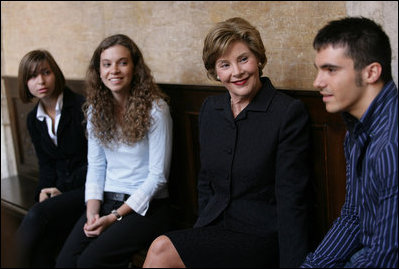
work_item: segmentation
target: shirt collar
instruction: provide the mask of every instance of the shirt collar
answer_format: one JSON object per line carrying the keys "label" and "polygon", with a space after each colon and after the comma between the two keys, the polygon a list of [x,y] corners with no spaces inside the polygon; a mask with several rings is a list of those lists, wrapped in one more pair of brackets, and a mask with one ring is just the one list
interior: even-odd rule
{"label": "shirt collar", "polygon": [[[43,106],[41,102],[39,100],[38,107],[36,117],[39,121],[43,121],[46,117],[48,117],[47,113],[45,111]],[[63,93],[61,93],[58,97],[55,109],[56,115],[59,115],[61,112],[63,105]]]}
{"label": "shirt collar", "polygon": [[262,87],[247,107],[247,110],[256,111],[267,111],[268,108],[274,95],[275,95],[276,91],[269,78],[267,77],[262,77],[261,79]]}
{"label": "shirt collar", "polygon": [[372,102],[363,115],[359,120],[350,114],[346,112],[342,113],[344,119],[346,123],[348,130],[355,135],[358,135],[363,132],[366,132],[368,135],[373,136],[373,131],[375,128],[374,124],[384,124],[378,121],[378,117],[380,116],[381,112],[385,107],[385,105],[389,100],[393,98],[397,98],[397,88],[392,80],[386,83],[381,91]]}
{"label": "shirt collar", "polygon": [[[262,77],[261,80],[262,86],[261,88],[253,99],[244,110],[248,111],[250,110],[255,111],[267,111],[270,103],[276,91],[269,78],[267,77]],[[230,110],[231,98],[229,92],[227,91],[224,96],[224,97],[217,100],[215,108],[218,109]]]}

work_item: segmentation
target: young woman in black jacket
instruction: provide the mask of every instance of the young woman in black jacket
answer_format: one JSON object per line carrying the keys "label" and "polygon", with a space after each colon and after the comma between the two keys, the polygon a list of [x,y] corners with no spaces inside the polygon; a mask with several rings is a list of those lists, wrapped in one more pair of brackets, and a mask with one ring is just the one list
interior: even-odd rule
{"label": "young woman in black jacket", "polygon": [[84,198],[84,186],[87,169],[87,143],[82,106],[85,100],[83,96],[75,93],[65,86],[65,77],[50,53],[45,50],[35,50],[26,54],[22,59],[19,66],[18,85],[20,97],[23,102],[28,103],[38,99],[37,104],[27,117],[28,130],[34,146],[39,163],[39,178],[35,196],[36,203],[24,218],[17,232],[16,238],[17,250],[17,256],[20,266],[43,267],[54,267],[57,253],[78,218],[82,214],[85,207]]}

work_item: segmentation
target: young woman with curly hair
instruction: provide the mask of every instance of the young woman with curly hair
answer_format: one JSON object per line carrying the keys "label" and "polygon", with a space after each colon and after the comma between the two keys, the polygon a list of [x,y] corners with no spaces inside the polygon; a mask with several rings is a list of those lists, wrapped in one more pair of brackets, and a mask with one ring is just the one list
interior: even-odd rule
{"label": "young woman with curly hair", "polygon": [[169,228],[169,212],[167,182],[170,167],[172,135],[172,122],[165,94],[157,87],[138,47],[128,36],[117,34],[103,40],[93,54],[87,73],[87,101],[84,107],[87,123],[89,149],[88,156],[88,169],[85,194],[86,212],[76,224],[58,258],[57,267],[127,267],[133,253],[149,245],[154,238]]}

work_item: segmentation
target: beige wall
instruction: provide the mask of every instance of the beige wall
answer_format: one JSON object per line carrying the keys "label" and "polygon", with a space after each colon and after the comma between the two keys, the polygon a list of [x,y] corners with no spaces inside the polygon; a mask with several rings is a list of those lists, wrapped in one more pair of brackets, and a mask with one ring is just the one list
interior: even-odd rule
{"label": "beige wall", "polygon": [[135,2],[84,2],[6,2],[2,3],[2,41],[4,56],[5,75],[17,75],[18,64],[23,55],[34,48],[46,48],[53,54],[68,78],[83,78],[91,55],[100,41],[111,34],[122,33],[129,35],[142,50],[145,58],[153,72],[156,81],[169,83],[206,84],[212,83],[206,76],[202,61],[202,52],[203,40],[210,27],[215,23],[237,15],[248,20],[258,28],[266,47],[269,62],[265,68],[265,74],[271,77],[277,87],[297,89],[312,89],[312,81],[314,76],[312,40],[319,27],[331,19],[346,15],[345,2],[328,1],[324,2],[267,2],[234,2],[177,1],[153,2],[149,1]]}
{"label": "beige wall", "polygon": [[392,73],[394,81],[398,86],[398,2],[396,1],[346,1],[347,15],[350,16],[364,16],[374,20],[380,24],[384,29],[387,34],[390,38],[392,53]]}
{"label": "beige wall", "polygon": [[[206,76],[202,61],[202,52],[203,40],[210,27],[217,22],[236,16],[241,16],[258,28],[265,44],[268,61],[263,73],[270,77],[277,88],[313,90],[312,84],[315,74],[313,64],[314,52],[312,48],[312,41],[319,28],[329,21],[348,15],[369,15],[391,30],[391,40],[396,46],[393,57],[396,62],[395,77],[397,83],[397,61],[398,3],[386,1],[379,2],[345,1],[261,1],[257,2],[237,1],[175,1],[153,2],[149,1],[129,2],[104,1],[54,2],[35,2],[1,1],[1,75],[17,76],[18,62],[28,51],[39,48],[46,48],[52,53],[67,78],[83,79],[90,58],[94,50],[102,39],[112,34],[121,33],[129,35],[140,47],[149,66],[153,72],[156,81],[161,83],[214,84]],[[2,158],[1,177],[16,173],[12,160],[3,160],[4,152],[10,153],[12,149],[8,123],[8,113],[5,107],[3,84],[1,90],[2,101],[1,130]]]}

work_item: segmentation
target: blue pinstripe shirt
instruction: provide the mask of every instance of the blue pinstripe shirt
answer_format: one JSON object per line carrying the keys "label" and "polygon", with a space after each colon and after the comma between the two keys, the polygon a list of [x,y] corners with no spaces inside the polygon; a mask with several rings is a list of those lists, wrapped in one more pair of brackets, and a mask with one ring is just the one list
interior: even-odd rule
{"label": "blue pinstripe shirt", "polygon": [[348,128],[345,139],[344,146],[347,166],[346,171],[347,177],[345,202],[342,208],[340,217],[334,222],[332,227],[314,253],[310,253],[301,267],[342,267],[356,251],[366,246],[365,251],[354,262],[353,267],[398,267],[398,132],[398,93],[394,81],[389,81],[373,101],[364,115],[359,121],[347,113],[342,113]]}

